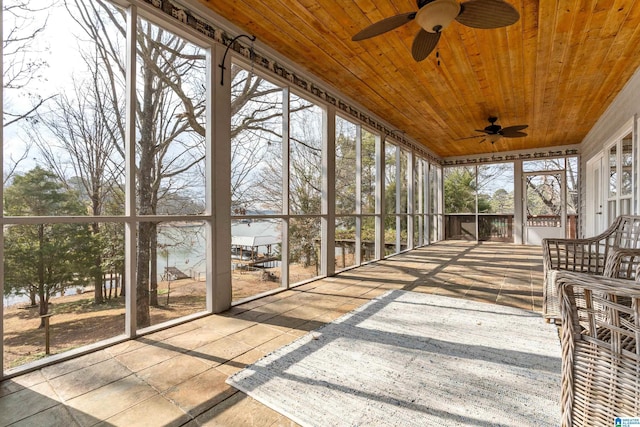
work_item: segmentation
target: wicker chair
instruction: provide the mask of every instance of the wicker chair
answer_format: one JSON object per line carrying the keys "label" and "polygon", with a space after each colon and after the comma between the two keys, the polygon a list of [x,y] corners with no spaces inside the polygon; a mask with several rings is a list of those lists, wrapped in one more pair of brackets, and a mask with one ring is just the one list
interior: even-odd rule
{"label": "wicker chair", "polygon": [[640,283],[628,280],[600,277],[583,273],[567,272],[557,272],[556,279],[561,305],[562,382],[561,397],[562,427],[583,426],[612,426],[616,417],[639,417],[640,410]]}
{"label": "wicker chair", "polygon": [[640,262],[640,216],[626,216],[619,216],[607,230],[595,237],[579,239],[559,239],[547,238],[542,240],[544,276],[542,313],[546,320],[560,320],[560,306],[554,276],[559,271],[573,271],[613,278],[634,279],[636,268]]}

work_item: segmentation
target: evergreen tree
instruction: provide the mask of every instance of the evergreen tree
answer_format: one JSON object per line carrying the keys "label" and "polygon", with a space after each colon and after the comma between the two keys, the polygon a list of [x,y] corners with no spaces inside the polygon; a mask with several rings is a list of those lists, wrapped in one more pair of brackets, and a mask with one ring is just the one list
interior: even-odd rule
{"label": "evergreen tree", "polygon": [[444,201],[446,213],[473,213],[476,211],[475,206],[475,193],[476,189],[475,180],[475,176],[469,168],[452,168],[447,170],[444,181]]}
{"label": "evergreen tree", "polygon": [[[14,225],[5,231],[5,293],[26,293],[37,296],[40,316],[48,314],[49,301],[51,296],[68,288],[87,284],[92,275],[93,261],[96,251],[89,224],[75,223],[53,223],[39,222],[32,224]],[[17,175],[12,184],[4,191],[6,215],[19,216],[51,216],[86,215],[86,207],[81,204],[77,194],[65,189],[63,185],[52,172],[37,167],[24,175]],[[40,326],[44,325],[43,319]]]}

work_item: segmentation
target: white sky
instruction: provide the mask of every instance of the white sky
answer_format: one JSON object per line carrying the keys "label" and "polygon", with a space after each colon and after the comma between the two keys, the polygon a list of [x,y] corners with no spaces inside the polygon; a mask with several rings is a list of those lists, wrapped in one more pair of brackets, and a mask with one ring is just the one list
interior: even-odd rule
{"label": "white sky", "polygon": [[[53,94],[58,93],[66,87],[74,70],[80,64],[80,58],[77,52],[77,38],[73,35],[79,31],[72,29],[75,23],[68,18],[68,13],[61,2],[38,13],[39,19],[34,25],[39,24],[49,14],[46,29],[39,34],[33,46],[32,58],[45,59],[48,65],[40,70],[41,77],[31,82],[28,89],[20,90],[6,90],[4,103],[6,111],[26,111],[31,108],[33,101],[26,94],[30,92],[45,98]],[[3,137],[5,166],[12,158],[18,159],[24,152],[28,139],[24,131],[18,123],[5,128]],[[32,147],[28,160],[20,164],[20,170],[25,171],[34,167],[36,163],[32,158],[38,155]],[[32,0],[33,7],[38,8],[51,3],[43,0]],[[8,26],[12,24],[10,16],[4,18],[5,35]],[[28,34],[28,28],[23,28],[23,34]]]}

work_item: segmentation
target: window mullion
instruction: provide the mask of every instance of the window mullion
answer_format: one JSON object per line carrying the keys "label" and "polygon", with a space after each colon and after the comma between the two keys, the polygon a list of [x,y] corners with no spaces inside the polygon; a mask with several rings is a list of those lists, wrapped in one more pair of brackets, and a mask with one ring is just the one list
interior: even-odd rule
{"label": "window mullion", "polygon": [[136,283],[136,229],[137,225],[136,202],[135,164],[136,92],[136,54],[137,38],[136,33],[138,17],[137,6],[130,6],[127,10],[127,30],[126,41],[127,45],[125,106],[126,104],[125,135],[125,214],[126,218],[125,227],[125,283],[126,287],[125,306],[125,334],[129,337],[135,337],[137,328],[136,315],[136,300],[137,296]]}
{"label": "window mullion", "polygon": [[283,102],[282,109],[282,184],[282,214],[284,219],[282,223],[281,248],[281,265],[282,285],[288,289],[290,285],[289,268],[290,253],[289,236],[289,230],[290,220],[289,216],[290,210],[290,193],[289,189],[290,175],[290,123],[291,119],[290,114],[291,95],[289,87],[282,88],[282,98]]}

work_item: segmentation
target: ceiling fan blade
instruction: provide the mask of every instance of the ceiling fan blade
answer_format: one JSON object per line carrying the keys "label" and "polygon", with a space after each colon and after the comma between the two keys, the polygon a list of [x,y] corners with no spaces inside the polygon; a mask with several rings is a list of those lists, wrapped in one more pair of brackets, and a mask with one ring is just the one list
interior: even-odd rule
{"label": "ceiling fan blade", "polygon": [[488,134],[491,133],[485,130],[475,129],[476,132],[481,132],[483,133]]}
{"label": "ceiling fan blade", "polygon": [[515,131],[511,130],[513,131],[505,132],[504,129],[501,133],[503,137],[510,138],[516,138],[528,136],[528,134],[523,132]]}
{"label": "ceiling fan blade", "polygon": [[359,41],[379,35],[394,29],[403,25],[414,19],[416,15],[416,11],[397,15],[382,20],[372,24],[359,32],[352,37],[352,41]]}
{"label": "ceiling fan blade", "polygon": [[435,48],[440,38],[441,33],[432,33],[428,32],[421,28],[420,30],[414,39],[412,46],[412,55],[414,59],[418,62],[424,60]]}
{"label": "ceiling fan blade", "polygon": [[458,141],[472,139],[478,138],[485,137],[485,135],[474,135],[476,136],[472,136],[460,138],[455,141]]}
{"label": "ceiling fan blade", "polygon": [[502,0],[470,0],[461,4],[461,12],[455,19],[462,24],[473,28],[488,29],[504,27],[513,24],[519,20],[520,16],[518,11],[510,4]]}
{"label": "ceiling fan blade", "polygon": [[509,126],[502,129],[503,133],[506,132],[511,132],[520,131],[525,129],[529,126],[527,125],[518,125],[514,126]]}

